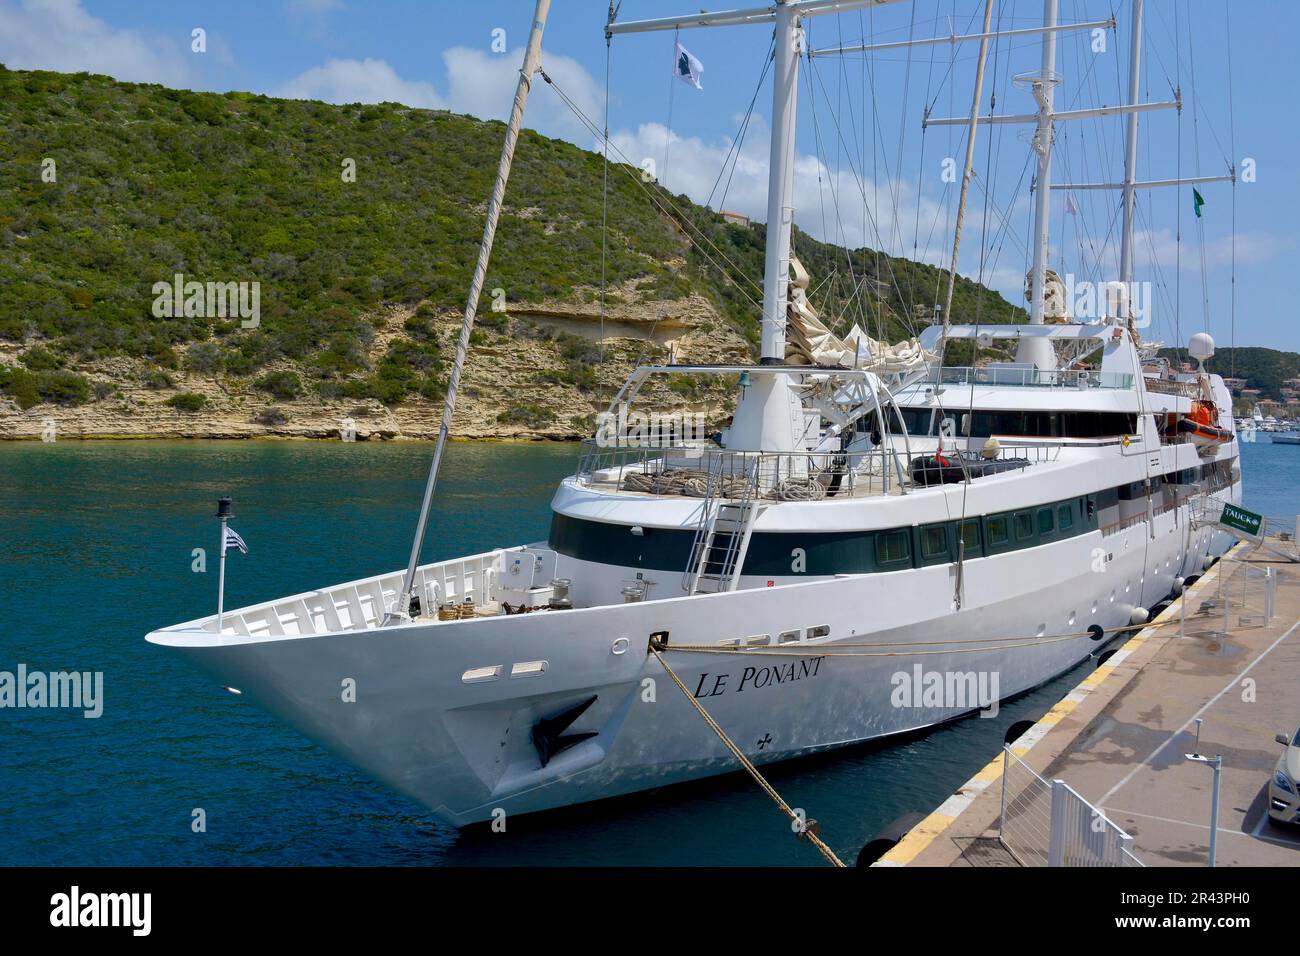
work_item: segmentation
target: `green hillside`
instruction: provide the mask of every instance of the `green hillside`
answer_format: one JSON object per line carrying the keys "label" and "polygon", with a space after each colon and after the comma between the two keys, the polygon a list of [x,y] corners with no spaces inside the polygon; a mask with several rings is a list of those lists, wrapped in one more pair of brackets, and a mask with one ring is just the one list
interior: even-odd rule
{"label": "green hillside", "polygon": [[[1207,365],[1209,370],[1226,377],[1234,375],[1246,380],[1246,387],[1261,389],[1260,398],[1281,400],[1280,390],[1286,380],[1300,375],[1300,354],[1259,347],[1220,347]],[[1186,350],[1162,349],[1160,354],[1173,360],[1187,361]]]}
{"label": "green hillside", "polygon": [[[502,124],[393,104],[337,106],[241,93],[194,93],[88,75],[0,69],[0,342],[23,347],[17,365],[0,365],[0,388],[27,406],[41,400],[77,404],[101,397],[78,370],[119,355],[143,360],[161,384],[180,366],[246,387],[381,400],[388,405],[440,396],[445,347],[430,330],[433,316],[463,307],[503,132]],[[602,162],[599,155],[526,131],[520,141],[486,289],[504,288],[508,303],[590,300],[599,284]],[[619,170],[610,175],[608,275],[611,287],[631,281],[661,300],[700,292],[752,344],[757,342],[758,310],[736,283],[761,300],[744,275],[761,285],[763,228],[726,224],[714,213]],[[852,273],[874,291],[866,317],[869,331],[899,337],[907,324],[923,325],[941,277],[939,270],[864,250],[853,252]],[[155,318],[153,284],[178,274],[201,281],[259,281],[261,327],[245,330],[236,319]],[[797,233],[794,247],[817,282],[831,278],[813,300],[828,318],[840,317],[851,285],[845,252]],[[1008,322],[1017,311],[999,296],[963,279],[957,291],[954,317]],[[376,358],[370,347],[383,327],[376,317],[393,306],[422,307]],[[687,239],[687,222],[714,246],[708,256],[725,264],[726,277]],[[267,365],[294,363],[296,380],[264,381]],[[355,183],[342,177],[345,160],[355,160]],[[676,211],[662,215],[650,195]]]}

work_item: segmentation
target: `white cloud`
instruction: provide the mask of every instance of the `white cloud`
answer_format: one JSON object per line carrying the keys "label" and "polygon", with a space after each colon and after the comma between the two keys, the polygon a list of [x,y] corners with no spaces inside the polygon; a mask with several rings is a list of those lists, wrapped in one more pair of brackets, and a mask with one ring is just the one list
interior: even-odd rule
{"label": "white cloud", "polygon": [[364,60],[346,59],[331,59],[324,64],[304,71],[276,92],[280,96],[301,99],[315,99],[337,104],[395,102],[419,108],[445,108],[432,83],[404,80],[386,61],[368,58]]}
{"label": "white cloud", "polygon": [[[480,49],[460,46],[447,49],[441,54],[447,72],[443,92],[430,81],[403,78],[384,60],[374,58],[329,60],[325,64],[308,69],[278,89],[275,94],[295,98],[318,99],[333,103],[372,103],[391,101],[415,107],[445,109],[486,119],[506,119],[512,104],[523,54],[522,48],[503,54],[492,54]],[[539,78],[533,84],[525,125],[547,135],[590,146],[592,136],[557,93]],[[603,96],[591,74],[574,59],[559,55],[546,55],[542,65],[578,108],[597,125],[602,121]]]}
{"label": "white cloud", "polygon": [[87,13],[78,0],[23,0],[19,3],[0,0],[0,60],[12,69],[41,69],[68,72],[86,71],[107,74],[121,80],[155,82],[175,87],[193,87],[194,75],[186,59],[189,54],[189,36],[168,40],[148,37],[131,30],[117,28]]}
{"label": "white cloud", "polygon": [[[849,166],[832,169],[818,157],[801,153],[796,155],[794,203],[796,224],[814,237],[854,248],[865,246],[911,256],[915,236],[918,257],[936,263],[945,259],[941,209],[937,201],[917,194],[915,184],[861,182]],[[756,220],[766,221],[770,131],[763,118],[754,116],[738,155],[728,161],[731,139],[708,143],[697,137],[683,138],[659,123],[645,123],[635,129],[611,132],[611,158],[641,166],[645,160],[652,160],[655,172],[666,188],[702,203],[712,197],[712,206],[740,212]],[[936,215],[941,216],[938,228],[930,230]],[[716,190],[715,182],[726,163],[726,169]]]}

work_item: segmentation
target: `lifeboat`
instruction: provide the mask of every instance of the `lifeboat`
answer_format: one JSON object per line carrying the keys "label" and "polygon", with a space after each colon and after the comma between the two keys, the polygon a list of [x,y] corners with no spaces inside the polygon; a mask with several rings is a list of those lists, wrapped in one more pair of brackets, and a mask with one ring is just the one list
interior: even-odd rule
{"label": "lifeboat", "polygon": [[1203,401],[1196,401],[1189,416],[1178,421],[1178,432],[1200,447],[1214,446],[1232,439],[1232,432],[1215,424],[1216,417],[1214,408],[1210,403]]}

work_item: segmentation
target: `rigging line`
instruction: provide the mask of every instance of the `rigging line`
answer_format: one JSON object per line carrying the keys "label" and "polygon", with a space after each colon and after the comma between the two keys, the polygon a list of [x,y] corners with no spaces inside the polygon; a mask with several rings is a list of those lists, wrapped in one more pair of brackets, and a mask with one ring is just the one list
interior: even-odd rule
{"label": "rigging line", "polygon": [[846,866],[820,838],[818,827],[806,823],[803,815],[794,811],[764,777],[701,704],[669,665],[658,648],[652,645],[650,650],[673,682],[688,700],[694,708],[760,787],[786,815],[801,838],[807,838],[834,867],[842,868]]}
{"label": "rigging line", "polygon": [[[1174,313],[1175,335],[1175,360],[1178,356],[1177,350],[1182,346],[1181,325],[1181,233],[1182,199],[1181,190],[1175,189],[1176,234],[1175,265],[1174,275],[1175,283],[1175,304]],[[1174,7],[1175,29],[1176,80],[1179,93],[1181,96],[1181,31],[1178,5],[1175,1]],[[1179,109],[1176,121],[1176,178],[1181,179],[1182,147],[1182,111]]]}
{"label": "rigging line", "polygon": [[[844,252],[853,291],[849,301],[850,307],[855,300],[858,305],[858,314],[864,324],[870,325],[863,310],[860,289],[846,235],[840,213],[837,191],[834,183],[828,183],[827,187],[831,194],[832,205],[835,211],[837,228],[836,235]],[[815,143],[820,165],[825,152],[821,137],[817,106],[815,99],[812,104],[811,114],[813,118]],[[821,192],[821,173],[819,168],[819,199]]]}
{"label": "rigging line", "polygon": [[[677,219],[684,230],[694,230],[720,258],[734,269],[756,290],[761,293],[762,289],[743,269],[726,255],[699,226],[695,224],[688,214],[674,203],[671,198],[660,198],[642,182],[640,171],[612,140],[609,147],[622,159],[621,168],[642,189],[658,209],[670,218]],[[600,130],[595,124],[577,105],[552,77],[543,70],[539,70],[540,75],[557,93],[563,102],[595,137],[600,138]],[[700,243],[688,236],[688,240],[734,285],[757,307],[757,302],[706,253]],[[660,186],[661,190],[668,196],[666,188]],[[668,214],[668,209],[672,210],[673,215]]]}
{"label": "rigging line", "polygon": [[1232,48],[1230,30],[1230,9],[1225,1],[1224,13],[1225,17],[1225,41],[1227,60],[1227,78],[1230,146],[1232,152],[1231,167],[1233,174],[1231,189],[1231,223],[1230,312],[1231,333],[1230,344],[1230,375],[1235,378],[1236,342],[1235,338],[1236,318],[1236,278],[1235,273],[1236,253],[1236,192],[1237,182],[1236,169],[1237,157],[1235,145],[1235,112],[1233,98]]}
{"label": "rigging line", "polygon": [[[981,39],[975,87],[972,99],[971,116],[967,132],[962,184],[959,195],[951,261],[948,279],[943,318],[944,337],[941,341],[941,356],[951,321],[951,309],[956,280],[961,236],[964,221],[966,204],[972,175],[978,118],[981,105],[984,75],[988,50],[988,36]],[[994,0],[986,0],[983,33],[988,34],[992,21]]]}
{"label": "rigging line", "polygon": [[[895,167],[898,171],[901,186],[902,162],[907,124],[907,110],[910,94],[910,82],[914,47],[910,45],[906,49],[906,64],[904,70],[903,96],[899,118],[899,131]],[[904,253],[905,246],[896,209],[892,219],[893,228],[898,240],[900,254]],[[910,4],[909,43],[915,38],[915,22],[917,3]],[[916,269],[908,269],[908,280],[910,305],[915,306],[914,274]]]}
{"label": "rigging line", "polygon": [[[893,268],[892,258],[886,254],[886,263],[892,286],[899,297],[900,304],[904,303],[906,299],[903,295]],[[863,198],[864,210],[868,208],[865,185],[850,158],[849,164],[854,180],[858,186]],[[824,100],[828,98],[814,59],[811,71],[816,82],[816,86],[821,88]],[[877,243],[883,242],[874,215],[868,215]],[[837,118],[832,115],[838,138],[843,139],[843,132]],[[910,330],[910,321],[904,321],[905,326]],[[882,323],[883,321],[883,302],[882,304]],[[879,267],[875,275],[879,275]]]}
{"label": "rigging line", "polygon": [[[816,64],[816,60],[810,60],[810,72],[814,80],[814,90],[819,87],[822,92],[822,97],[829,104],[829,97],[826,91],[826,86]],[[866,187],[858,173],[850,156],[849,163],[849,172],[853,174],[853,179],[862,195],[862,203],[863,211],[867,211],[867,194]],[[889,268],[889,277],[901,303],[904,298],[896,277],[893,273],[893,262],[887,255],[887,264]],[[840,125],[839,119],[832,112],[831,119],[835,126],[836,134],[842,144],[849,145],[844,142],[844,130]],[[883,242],[880,236],[880,230],[875,218],[868,213],[868,219],[871,223],[871,227],[878,243]],[[832,188],[832,200],[835,200],[835,192]]]}
{"label": "rigging line", "polygon": [[[1005,214],[999,209],[989,189],[984,184],[982,178],[977,173],[972,176],[972,181],[981,191],[987,202],[993,206],[995,213],[999,218],[999,225],[1007,227],[1006,232],[1014,238],[1021,252],[1028,256],[1029,252],[1028,244],[1010,231],[1010,215],[1015,202],[1014,197],[1009,200],[1007,210]],[[1027,158],[1020,182],[1023,184],[1024,172],[1027,172],[1029,163]]]}
{"label": "rigging line", "polygon": [[[600,331],[599,354],[599,362],[603,369],[605,358],[605,326],[607,279],[608,213],[609,187],[609,101],[612,35],[606,35],[606,45],[604,97],[604,129],[603,134],[601,253],[600,272],[601,280],[599,325]],[[616,12],[611,1],[610,16],[611,22]]]}
{"label": "rigging line", "polygon": [[[775,39],[774,35],[767,55],[747,111],[738,130],[738,136],[730,146],[704,206],[711,206],[713,197],[722,178],[723,174],[727,172],[727,163],[732,160],[731,173],[732,176],[739,161],[745,136],[754,112],[756,101],[774,57]],[[731,182],[731,176],[729,176],[718,207],[725,206],[725,198]],[[733,149],[736,158],[732,161]]]}
{"label": "rigging line", "polygon": [[[1191,88],[1194,165],[1195,174],[1199,177],[1201,172],[1199,145],[1199,129],[1197,104],[1198,100],[1196,77],[1194,44],[1192,20],[1188,17],[1189,68]],[[1197,224],[1202,295],[1203,326],[1205,332],[1209,333],[1210,323],[1210,312],[1204,217],[1198,217]]]}
{"label": "rigging line", "polygon": [[[927,140],[927,127],[924,123],[922,127],[917,173],[917,186],[915,198],[915,211],[913,233],[912,257],[913,262],[919,262],[918,251],[922,198],[923,176],[925,168],[925,151]],[[935,46],[931,45],[929,51],[929,61],[927,69],[925,102],[928,102],[933,76],[935,57]],[[927,242],[926,256],[929,251]],[[914,266],[912,272],[916,271]]]}
{"label": "rigging line", "polygon": [[[674,56],[674,66],[670,74],[670,92],[668,104],[668,116],[666,130],[664,152],[664,165],[662,181],[667,189],[669,166],[669,155],[672,133],[672,120],[675,86],[677,75],[676,61]],[[679,28],[674,28],[674,54],[679,40]]]}

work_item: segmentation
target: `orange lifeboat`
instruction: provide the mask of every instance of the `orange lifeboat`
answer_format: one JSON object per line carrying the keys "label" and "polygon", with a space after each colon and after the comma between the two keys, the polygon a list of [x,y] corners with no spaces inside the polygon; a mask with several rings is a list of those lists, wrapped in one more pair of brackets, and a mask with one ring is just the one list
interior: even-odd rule
{"label": "orange lifeboat", "polygon": [[1220,444],[1231,439],[1233,434],[1228,430],[1222,428],[1215,424],[1217,416],[1213,405],[1205,401],[1195,401],[1189,415],[1178,422],[1178,432],[1195,444],[1202,447]]}

